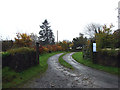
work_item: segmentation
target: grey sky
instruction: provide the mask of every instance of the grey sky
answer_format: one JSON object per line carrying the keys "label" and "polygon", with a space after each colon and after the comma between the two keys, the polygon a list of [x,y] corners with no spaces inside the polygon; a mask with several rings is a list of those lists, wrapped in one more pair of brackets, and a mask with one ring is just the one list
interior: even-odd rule
{"label": "grey sky", "polygon": [[117,17],[118,13],[118,10],[114,10],[118,7],[118,1],[120,0],[1,0],[0,3],[0,37],[1,35],[3,39],[6,39],[6,37],[9,39],[14,39],[14,36],[15,38],[17,32],[25,33],[25,32],[29,34],[32,33],[38,34],[40,30],[39,25],[41,25],[44,20],[46,19],[50,22],[51,28],[53,31],[55,36],[55,40],[56,40],[57,30],[59,31],[59,39],[60,41],[65,40],[71,40],[75,37],[78,37],[80,32],[83,33],[84,31],[84,27],[88,24],[93,23],[106,24],[108,25],[112,23],[115,27],[113,28],[116,29],[118,28],[117,20],[118,21]]}

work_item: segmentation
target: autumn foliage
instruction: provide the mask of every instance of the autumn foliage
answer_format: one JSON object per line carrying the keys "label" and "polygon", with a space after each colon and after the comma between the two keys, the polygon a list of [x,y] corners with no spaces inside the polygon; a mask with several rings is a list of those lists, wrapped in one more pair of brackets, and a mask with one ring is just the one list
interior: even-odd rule
{"label": "autumn foliage", "polygon": [[[61,41],[63,42],[59,42],[58,44],[50,45],[48,45],[42,46],[40,43],[39,48],[39,52],[40,54],[45,53],[51,52],[62,51],[66,51],[70,49],[68,48],[72,46],[72,44],[70,44],[70,43],[66,41]],[[35,51],[36,50],[36,46],[34,45],[35,46],[31,46],[33,41],[32,40],[29,34],[28,36],[26,33],[17,33],[14,44],[15,47],[34,47]]]}
{"label": "autumn foliage", "polygon": [[15,39],[14,45],[17,47],[30,47],[31,43],[32,45],[32,40],[29,35],[28,35],[25,33],[17,33],[16,37],[17,36]]}
{"label": "autumn foliage", "polygon": [[40,54],[45,53],[51,52],[62,51],[63,50],[61,46],[57,45],[50,45],[44,46],[40,45],[39,48],[39,50]]}

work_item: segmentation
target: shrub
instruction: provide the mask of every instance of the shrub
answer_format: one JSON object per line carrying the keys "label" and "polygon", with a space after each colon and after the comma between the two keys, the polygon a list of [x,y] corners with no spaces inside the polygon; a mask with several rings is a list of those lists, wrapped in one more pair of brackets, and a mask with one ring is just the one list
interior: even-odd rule
{"label": "shrub", "polygon": [[57,46],[55,45],[50,46],[52,47],[52,51],[57,51]]}
{"label": "shrub", "polygon": [[53,49],[51,46],[52,45],[48,45],[46,46],[49,50],[50,53]]}
{"label": "shrub", "polygon": [[28,36],[26,33],[16,33],[17,35],[16,36],[18,37],[15,38],[14,47],[30,47],[32,44],[32,40],[29,34]]}
{"label": "shrub", "polygon": [[44,52],[47,53],[49,52],[49,49],[45,47],[43,47]]}
{"label": "shrub", "polygon": [[57,46],[57,49],[58,51],[62,51],[62,47],[61,46]]}
{"label": "shrub", "polygon": [[40,45],[39,48],[39,53],[42,54],[44,49],[42,45]]}

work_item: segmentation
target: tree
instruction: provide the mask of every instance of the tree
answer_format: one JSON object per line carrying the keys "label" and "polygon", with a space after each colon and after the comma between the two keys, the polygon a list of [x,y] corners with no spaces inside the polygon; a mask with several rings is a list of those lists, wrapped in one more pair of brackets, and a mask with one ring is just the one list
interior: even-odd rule
{"label": "tree", "polygon": [[95,36],[96,41],[97,45],[97,49],[108,48],[113,48],[114,41],[113,38],[114,40],[112,33],[110,32],[112,32],[111,28],[113,27],[112,23],[108,28],[107,25],[105,25],[101,28],[104,28],[98,32],[100,33],[96,33]]}
{"label": "tree", "polygon": [[85,37],[84,39],[84,35],[82,33],[78,34],[81,36],[74,38],[73,39],[72,43],[73,41],[73,49],[76,49],[78,47],[83,47],[87,42],[87,38]]}
{"label": "tree", "polygon": [[92,24],[88,24],[85,28],[85,34],[87,34],[90,38],[94,38],[96,33],[99,33],[102,28],[102,25],[98,24],[90,23]]}
{"label": "tree", "polygon": [[114,31],[113,35],[114,37],[114,41],[115,41],[114,45],[116,48],[120,48],[120,29],[119,29],[115,31]]}
{"label": "tree", "polygon": [[50,27],[49,24],[47,20],[45,20],[40,27],[42,30],[40,30],[39,35],[40,33],[39,40],[40,44],[43,45],[54,44],[55,42],[54,35],[51,29],[50,30],[51,25]]}
{"label": "tree", "polygon": [[36,34],[32,33],[31,32],[30,37],[32,40],[32,45],[34,46],[38,40],[38,36]]}
{"label": "tree", "polygon": [[63,41],[58,43],[58,45],[62,47],[63,51],[69,51],[71,42],[68,40],[63,40]]}
{"label": "tree", "polygon": [[30,47],[31,43],[32,45],[32,41],[30,37],[30,36],[25,33],[20,34],[22,33],[17,33],[16,37],[17,36],[15,39],[15,43],[14,41],[15,47]]}

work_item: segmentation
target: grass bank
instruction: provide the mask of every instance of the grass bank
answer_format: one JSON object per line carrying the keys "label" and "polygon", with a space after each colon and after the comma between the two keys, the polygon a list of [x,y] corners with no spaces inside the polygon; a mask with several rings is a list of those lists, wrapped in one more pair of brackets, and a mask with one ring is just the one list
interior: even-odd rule
{"label": "grass bank", "polygon": [[67,52],[63,54],[59,57],[59,63],[65,67],[73,70],[75,68],[71,67],[73,66],[71,65],[64,60],[63,57],[63,56],[67,54]]}
{"label": "grass bank", "polygon": [[60,53],[62,52],[54,52],[52,53],[48,53],[40,55],[39,62],[41,63],[39,65],[35,66],[23,71],[18,73],[19,72],[16,72],[8,67],[3,68],[2,71],[2,87],[5,88],[14,88],[29,80],[33,77],[37,76],[39,73],[39,75],[43,73],[47,70],[48,66],[47,62],[48,58],[56,54]]}
{"label": "grass bank", "polygon": [[93,64],[91,60],[87,60],[83,59],[83,56],[82,52],[76,52],[78,53],[75,53],[72,55],[73,59],[77,60],[76,61],[89,67],[91,67],[95,69],[101,70],[112,74],[119,75],[120,77],[120,73],[118,73],[118,68],[120,71],[120,68],[114,67],[106,66],[95,64]]}

